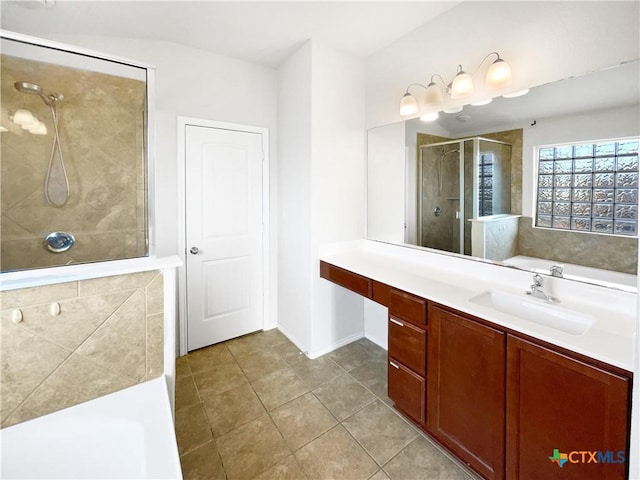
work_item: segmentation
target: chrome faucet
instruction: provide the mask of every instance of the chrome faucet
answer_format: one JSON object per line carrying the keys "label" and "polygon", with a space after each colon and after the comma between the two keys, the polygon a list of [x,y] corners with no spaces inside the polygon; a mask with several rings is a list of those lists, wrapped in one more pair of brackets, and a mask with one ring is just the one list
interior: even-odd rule
{"label": "chrome faucet", "polygon": [[544,300],[550,303],[560,303],[559,299],[547,293],[544,288],[543,283],[543,278],[539,274],[535,274],[533,278],[534,283],[531,285],[530,290],[526,292],[527,295]]}
{"label": "chrome faucet", "polygon": [[550,272],[553,277],[563,278],[563,266],[561,265],[554,265],[550,268]]}

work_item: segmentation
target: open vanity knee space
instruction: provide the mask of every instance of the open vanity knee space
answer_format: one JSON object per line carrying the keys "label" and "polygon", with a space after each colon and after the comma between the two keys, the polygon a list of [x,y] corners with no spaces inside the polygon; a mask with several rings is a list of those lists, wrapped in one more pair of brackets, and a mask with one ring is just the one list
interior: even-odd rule
{"label": "open vanity knee space", "polygon": [[[573,309],[572,296],[580,294],[602,301],[602,295],[608,298],[607,314],[588,304],[594,322],[583,332],[577,333],[491,309],[468,300],[483,291],[506,291],[511,295],[524,295],[527,275],[518,271],[502,273],[499,281],[481,279],[489,265],[463,263],[465,269],[446,268],[442,262],[457,262],[456,258],[420,261],[387,251],[387,246],[365,241],[339,252],[321,256],[320,275],[388,308],[388,394],[399,411],[450,452],[485,479],[569,478],[626,479],[629,450],[633,322],[630,307],[627,332],[625,312],[636,296],[630,293],[594,290],[599,287],[570,285],[554,290],[562,295],[564,309]],[[604,348],[593,336],[607,339],[613,348]],[[559,469],[561,460],[570,464]],[[573,292],[577,288],[588,288],[583,292]]]}

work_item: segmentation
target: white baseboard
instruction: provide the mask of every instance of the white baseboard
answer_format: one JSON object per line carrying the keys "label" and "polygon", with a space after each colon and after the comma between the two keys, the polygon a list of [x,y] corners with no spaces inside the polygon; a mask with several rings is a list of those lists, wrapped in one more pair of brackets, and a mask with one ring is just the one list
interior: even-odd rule
{"label": "white baseboard", "polygon": [[302,352],[308,357],[307,347],[304,343],[300,341],[294,336],[281,324],[277,322],[276,327],[283,334]]}
{"label": "white baseboard", "polygon": [[365,332],[364,338],[365,337],[366,338],[380,347],[388,351],[388,347],[387,343],[371,334]]}
{"label": "white baseboard", "polygon": [[331,352],[341,347],[349,344],[364,337],[364,332],[358,332],[358,333],[342,339],[326,347],[316,351],[310,352],[306,355],[311,359],[314,359]]}

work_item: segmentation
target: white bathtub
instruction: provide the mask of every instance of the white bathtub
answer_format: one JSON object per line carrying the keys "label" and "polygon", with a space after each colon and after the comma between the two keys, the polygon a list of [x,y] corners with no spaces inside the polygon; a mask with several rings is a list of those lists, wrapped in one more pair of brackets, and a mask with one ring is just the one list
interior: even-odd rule
{"label": "white bathtub", "polygon": [[0,430],[0,479],[181,479],[182,477],[169,399],[165,379],[162,377],[56,412]]}
{"label": "white bathtub", "polygon": [[626,290],[637,288],[637,276],[630,274],[588,267],[532,257],[524,256],[514,256],[503,261],[504,263],[540,273],[549,274],[552,266],[559,265],[563,267],[563,276],[567,278],[602,284],[609,286],[620,287]]}

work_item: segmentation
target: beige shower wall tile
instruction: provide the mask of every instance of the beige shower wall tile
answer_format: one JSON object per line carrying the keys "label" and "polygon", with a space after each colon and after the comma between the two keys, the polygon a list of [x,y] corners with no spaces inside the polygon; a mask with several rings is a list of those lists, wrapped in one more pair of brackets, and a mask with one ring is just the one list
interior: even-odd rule
{"label": "beige shower wall tile", "polygon": [[88,360],[77,355],[73,354],[50,376],[31,395],[7,420],[5,426],[11,425],[87,401],[127,387],[133,385],[134,381],[95,364]]}
{"label": "beige shower wall tile", "polygon": [[13,308],[20,308],[28,306],[54,302],[77,297],[78,295],[78,282],[67,282],[63,283],[21,289],[11,290],[0,292],[0,308],[3,310]]}
{"label": "beige shower wall tile", "polygon": [[136,233],[133,229],[129,231],[100,233],[91,233],[81,232],[75,233],[76,243],[72,249],[68,251],[68,256],[74,259],[75,262],[91,262],[118,259],[123,258],[122,254],[127,248],[129,244],[135,241],[136,237]]}
{"label": "beige shower wall tile", "polygon": [[[71,234],[78,230],[79,220],[83,218],[82,206],[79,202],[78,196],[72,196],[75,190],[73,181],[70,180],[70,188],[72,195],[64,208],[55,208],[47,204],[44,198],[43,189],[44,182],[28,196],[12,206],[11,208],[2,208],[3,214],[22,226],[27,230],[43,237],[47,233],[54,231],[65,230],[71,230]],[[73,229],[69,228],[73,225]]]}
{"label": "beige shower wall tile", "polygon": [[136,381],[142,380],[145,376],[146,370],[146,329],[145,298],[143,293],[140,289],[134,293],[98,330],[77,349],[76,353],[88,358],[97,364],[126,376]]}
{"label": "beige shower wall tile", "polygon": [[53,371],[69,356],[70,352],[43,339],[25,330],[3,318],[0,322],[0,387],[1,407],[0,420],[3,424],[8,415],[25,400],[28,395]]}
{"label": "beige shower wall tile", "polygon": [[44,235],[40,236],[31,235],[31,237],[17,240],[2,240],[0,246],[0,259],[2,271],[8,271],[64,265],[75,262],[72,258],[65,253],[61,253],[55,254],[46,250],[43,245],[43,241]]}
{"label": "beige shower wall tile", "polygon": [[[118,308],[133,294],[135,290],[108,293],[100,295],[76,298],[59,302],[61,311],[59,315],[55,316],[50,313],[50,303],[22,309],[23,320],[19,326],[39,336],[70,350],[74,350],[90,335]],[[3,320],[10,321],[12,310],[3,310],[1,314]]]}
{"label": "beige shower wall tile", "polygon": [[[3,213],[12,206],[21,201],[35,191],[42,190],[46,173],[46,166],[43,162],[49,154],[46,143],[50,143],[45,140],[39,139],[32,143],[33,135],[21,133],[20,131],[18,135],[11,133],[13,140],[12,145],[5,141],[7,137],[3,136],[0,152],[2,159],[0,163],[0,178],[1,186],[0,197],[2,204]],[[3,107],[15,112],[15,109],[25,107],[5,105],[6,96],[2,95]],[[20,153],[27,146],[32,154],[25,156]]]}
{"label": "beige shower wall tile", "polygon": [[[3,268],[20,269],[108,259],[131,257],[129,247],[135,240],[135,231],[140,230],[138,202],[138,188],[146,183],[144,169],[139,169],[142,149],[140,140],[143,136],[142,110],[145,100],[145,82],[22,59],[2,55],[0,75],[3,79],[0,89],[4,112],[24,108],[29,109],[52,129],[50,112],[39,98],[18,93],[13,86],[14,81],[27,79],[42,86],[46,91],[65,94],[59,110],[59,128],[70,188],[69,202],[61,209],[55,209],[45,203],[43,188],[52,135],[34,136],[19,129],[11,129],[11,135],[3,136],[1,150],[1,213],[35,235],[27,249],[23,243],[6,244],[8,238],[2,233]],[[63,229],[77,236],[81,233],[92,232],[99,236],[81,238],[69,257],[44,255],[38,244],[45,233]],[[103,236],[127,230],[127,235],[112,235],[105,242]]]}
{"label": "beige shower wall tile", "polygon": [[24,228],[19,224],[7,217],[3,215],[1,218],[1,224],[2,238],[3,242],[9,240],[20,240],[34,236],[35,235]]}
{"label": "beige shower wall tile", "polygon": [[164,316],[161,312],[157,314],[148,315],[146,320],[147,324],[146,349],[146,379],[152,379],[162,374],[164,365],[164,354],[163,350],[164,344]]}
{"label": "beige shower wall tile", "polygon": [[162,274],[158,274],[149,284],[146,288],[146,301],[147,315],[158,313],[162,313],[164,309],[163,296],[163,279]]}
{"label": "beige shower wall tile", "polygon": [[159,272],[155,270],[153,271],[139,272],[130,274],[113,276],[80,281],[79,288],[80,295],[91,295],[111,291],[126,290],[146,287],[155,277]]}

